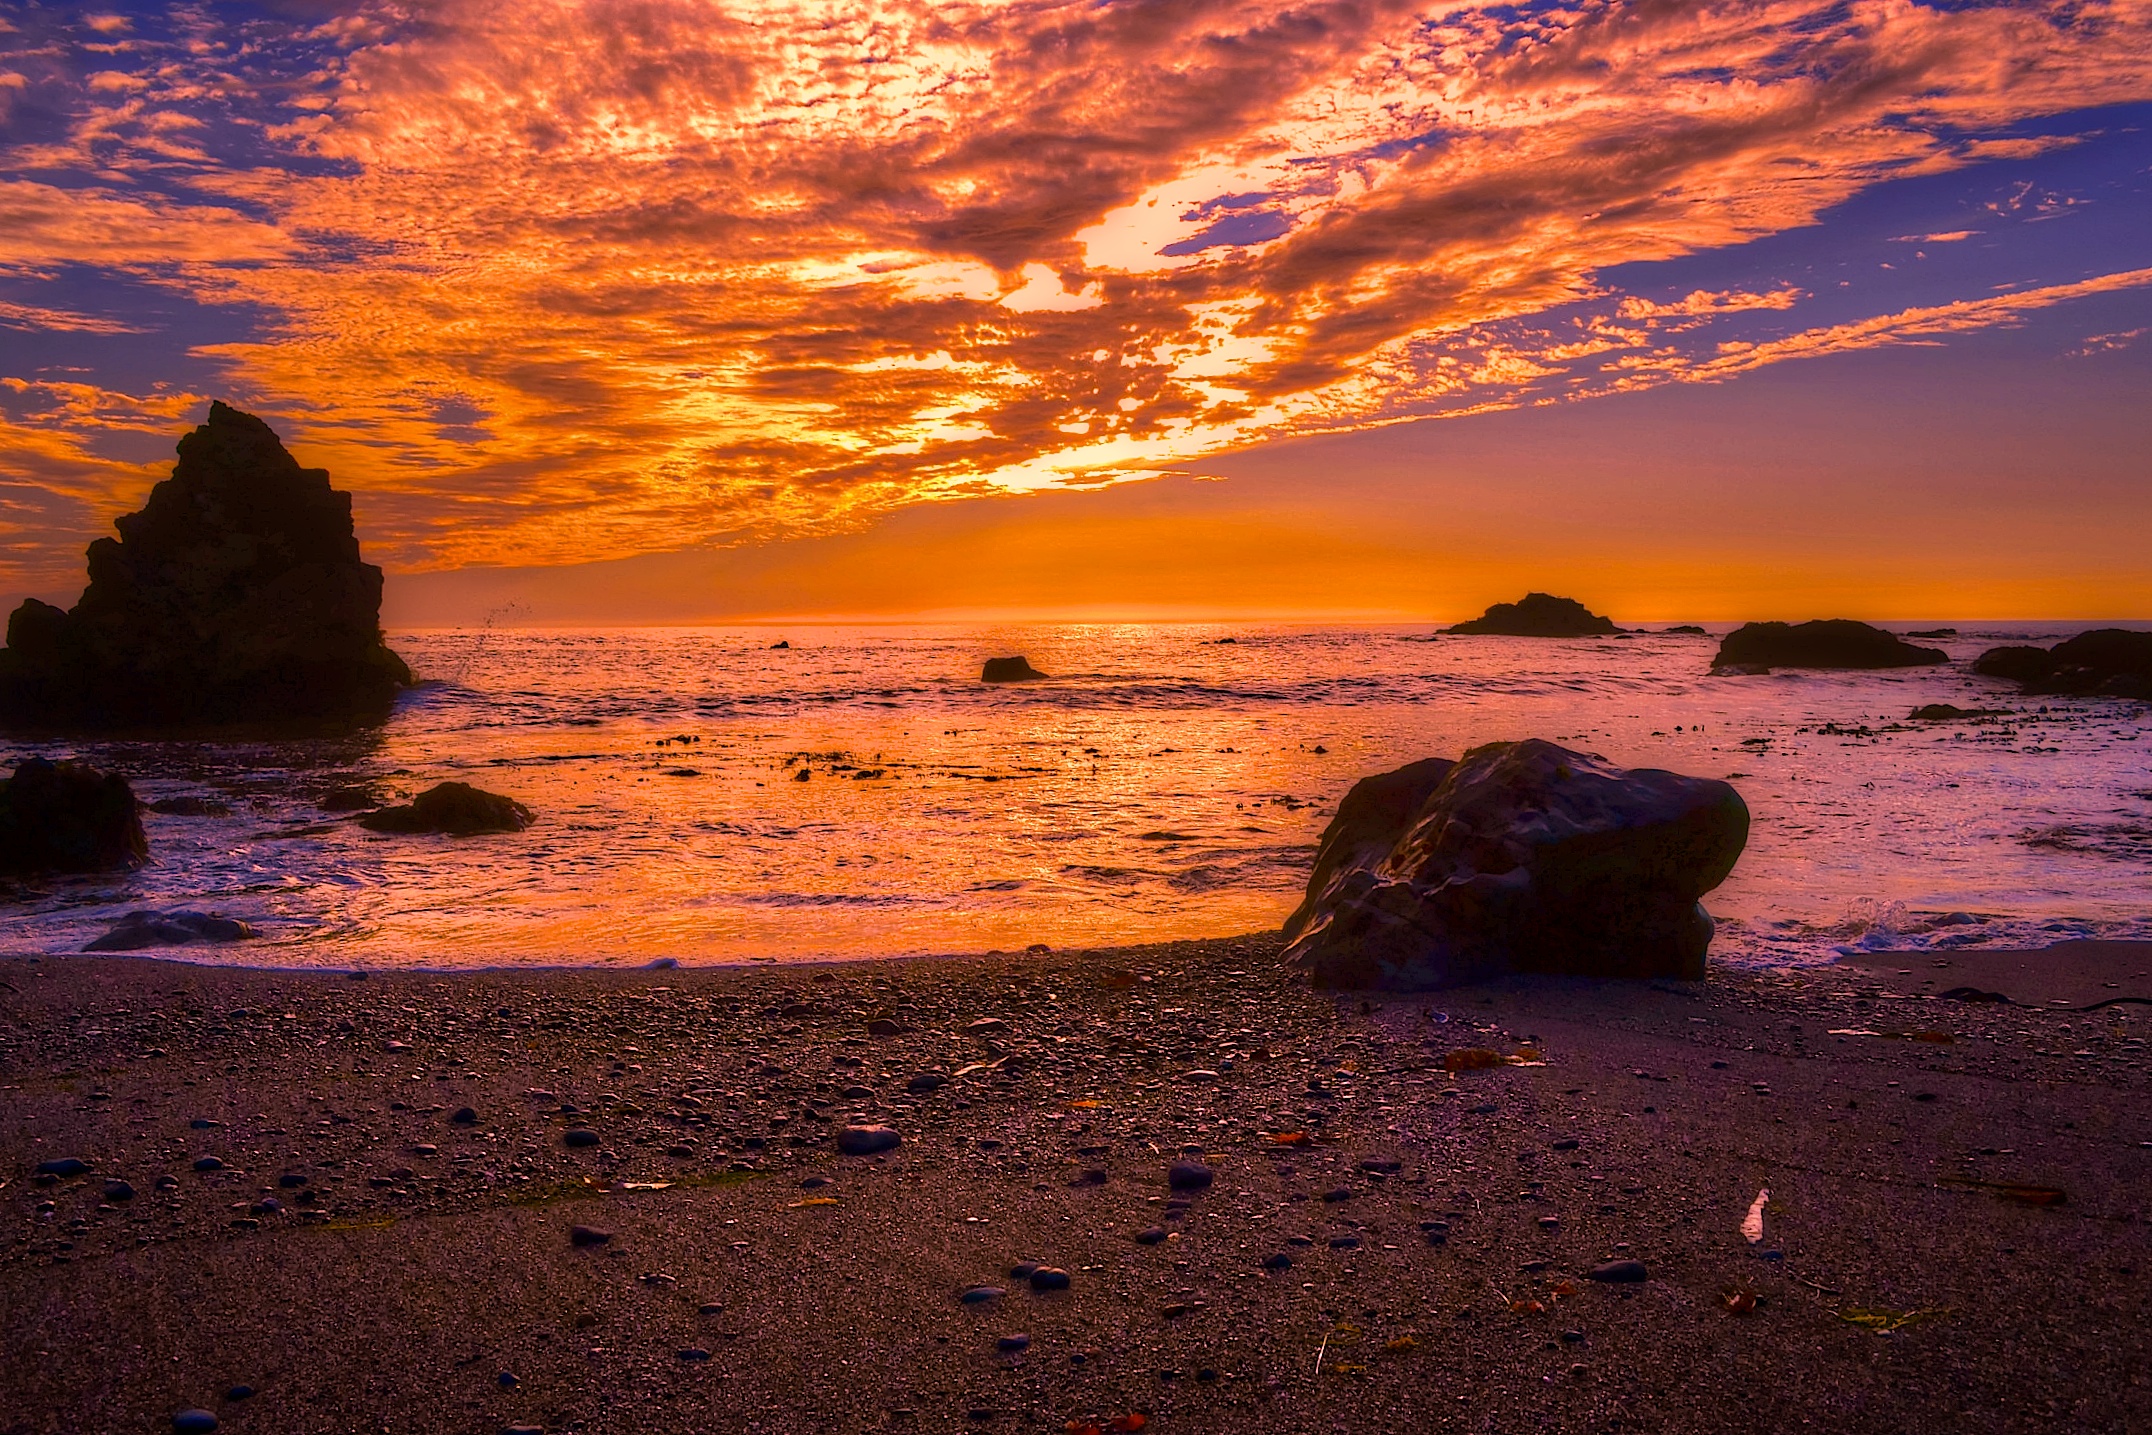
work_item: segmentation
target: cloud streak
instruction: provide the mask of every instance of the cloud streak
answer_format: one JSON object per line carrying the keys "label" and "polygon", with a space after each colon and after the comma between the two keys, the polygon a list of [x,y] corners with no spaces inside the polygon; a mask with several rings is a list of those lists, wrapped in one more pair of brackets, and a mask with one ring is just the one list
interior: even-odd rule
{"label": "cloud streak", "polygon": [[[2029,293],[1805,326],[1799,287],[1619,294],[1608,272],[1781,235],[1879,183],[1966,166],[2028,142],[1996,133],[2029,119],[2152,97],[2152,0],[1929,6],[1899,0],[1582,3],[1440,8],[1383,0],[717,4],[706,0],[450,0],[285,7],[237,21],[195,5],[100,16],[0,35],[0,274],[30,289],[0,310],[9,328],[112,334],[132,326],[36,292],[74,265],[262,316],[244,338],[195,351],[233,394],[282,416],[349,483],[384,554],[401,565],[562,562],[852,524],[918,501],[1142,478],[1261,440],[1738,373],[1793,358],[2010,322],[2035,304]],[[19,392],[4,434],[48,476],[77,454],[92,491],[111,476],[93,406]],[[1784,332],[1729,341],[1718,324],[1769,321]],[[2062,284],[2047,304],[2109,290]]]}

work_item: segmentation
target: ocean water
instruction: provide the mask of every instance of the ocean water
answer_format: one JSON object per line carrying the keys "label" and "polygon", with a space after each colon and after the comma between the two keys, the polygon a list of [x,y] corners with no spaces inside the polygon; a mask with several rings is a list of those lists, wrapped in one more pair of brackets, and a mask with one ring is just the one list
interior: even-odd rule
{"label": "ocean water", "polygon": [[[1426,628],[1097,625],[817,627],[406,633],[391,638],[424,680],[381,729],[343,738],[277,742],[0,744],[0,755],[78,756],[128,775],[145,799],[209,797],[229,816],[146,815],[153,864],[125,877],[48,880],[0,898],[0,951],[73,952],[135,908],[210,910],[255,923],[259,941],[184,950],[193,959],[275,966],[463,966],[787,960],[1122,944],[1274,928],[1298,900],[1316,840],[1341,794],[1360,776],[1489,741],[1537,735],[1636,765],[1731,779],[1753,810],[1752,841],[1730,881],[1705,902],[1720,922],[1713,960],[1748,965],[1826,961],[1840,949],[2041,943],[2073,936],[2152,937],[2152,707],[2118,701],[2026,699],[1963,668],[1709,677],[1714,639],[1670,634],[1578,641],[1439,637]],[[523,800],[539,817],[523,834],[469,838],[376,836],[317,805],[327,788],[364,781],[398,797],[456,778]],[[2084,626],[1962,625],[1943,645],[1959,661],[2001,642],[2048,642]],[[1051,681],[993,688],[976,681],[984,657],[1023,652]],[[1906,725],[1911,708],[1933,702],[2008,708],[2006,721]]]}

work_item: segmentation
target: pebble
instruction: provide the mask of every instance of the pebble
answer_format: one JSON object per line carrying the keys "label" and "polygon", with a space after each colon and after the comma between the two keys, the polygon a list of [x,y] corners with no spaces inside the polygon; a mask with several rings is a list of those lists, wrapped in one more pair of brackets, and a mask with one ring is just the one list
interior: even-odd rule
{"label": "pebble", "polygon": [[1471,1114],[1480,1115],[1490,1115],[1495,1113],[1498,1109],[1497,1105],[1492,1103],[1483,1103],[1470,1108]]}
{"label": "pebble", "polygon": [[205,1410],[197,1409],[186,1409],[175,1413],[171,1418],[172,1426],[177,1435],[206,1435],[219,1429],[219,1421],[215,1415]]}
{"label": "pebble", "polygon": [[1352,1200],[1355,1194],[1350,1188],[1339,1187],[1324,1192],[1321,1199],[1326,1203],[1338,1203]]}
{"label": "pebble", "polygon": [[294,1189],[304,1187],[309,1184],[309,1177],[299,1173],[284,1173],[278,1177],[278,1184],[281,1188]]}
{"label": "pebble", "polygon": [[1599,1265],[1586,1273],[1588,1279],[1602,1282],[1625,1283],[1643,1282],[1647,1279],[1646,1268],[1642,1262],[1633,1259],[1612,1261]]}
{"label": "pebble", "polygon": [[136,1189],[131,1183],[123,1179],[116,1179],[104,1183],[103,1191],[106,1199],[115,1202],[132,1200],[137,1193]]}
{"label": "pebble", "polygon": [[226,1393],[226,1399],[230,1401],[242,1401],[250,1398],[256,1393],[255,1388],[247,1384],[241,1383],[230,1386]]}
{"label": "pebble", "polygon": [[520,1383],[518,1377],[511,1372],[504,1371],[497,1374],[497,1382],[500,1387],[506,1389],[515,1387]]}
{"label": "pebble", "polygon": [[987,1017],[972,1021],[965,1029],[966,1033],[975,1036],[985,1036],[1004,1032],[1008,1030],[1007,1022],[999,1018]]}
{"label": "pebble", "polygon": [[1289,1269],[1293,1263],[1289,1255],[1279,1252],[1266,1257],[1263,1263],[1264,1268],[1272,1270],[1280,1270]]}
{"label": "pebble", "polygon": [[1578,1149],[1580,1144],[1579,1140],[1574,1138],[1565,1138],[1551,1143],[1551,1149],[1555,1151],[1573,1151]]}
{"label": "pebble", "polygon": [[578,1247],[598,1245],[609,1242],[613,1237],[612,1232],[589,1226],[579,1224],[570,1226],[571,1244]]}
{"label": "pebble", "polygon": [[1033,1270],[1028,1277],[1033,1290],[1042,1292],[1069,1289],[1071,1282],[1070,1274],[1066,1270],[1048,1266],[1042,1266]]}
{"label": "pebble", "polygon": [[1168,1170],[1168,1186],[1175,1190],[1196,1190],[1210,1187],[1215,1177],[1211,1168],[1199,1162],[1183,1160],[1173,1163]]}
{"label": "pebble", "polygon": [[519,1425],[501,1427],[500,1435],[545,1435],[543,1428],[538,1426]]}
{"label": "pebble", "polygon": [[1000,1337],[997,1341],[997,1348],[1001,1353],[1010,1354],[1021,1352],[1029,1348],[1031,1340],[1028,1334],[1013,1334]]}
{"label": "pebble", "polygon": [[901,1035],[906,1029],[899,1023],[889,1018],[878,1018],[868,1022],[867,1029],[870,1035],[883,1037]]}
{"label": "pebble", "polygon": [[65,1178],[82,1174],[89,1169],[88,1163],[79,1158],[67,1157],[45,1161],[37,1166],[35,1174]]}
{"label": "pebble", "polygon": [[695,1347],[680,1349],[677,1354],[680,1361],[693,1362],[703,1362],[711,1359],[711,1352],[705,1348]]}
{"label": "pebble", "polygon": [[1358,1249],[1361,1243],[1359,1238],[1354,1236],[1338,1236],[1330,1239],[1328,1244],[1331,1249],[1338,1250],[1349,1250]]}
{"label": "pebble", "polygon": [[475,1125],[479,1118],[474,1108],[466,1106],[457,1109],[449,1118],[450,1124],[467,1125]]}
{"label": "pebble", "polygon": [[1005,1288],[994,1286],[976,1286],[963,1291],[959,1299],[964,1305],[977,1304],[1006,1295]]}
{"label": "pebble", "polygon": [[214,1172],[224,1169],[225,1164],[221,1159],[214,1156],[204,1156],[197,1159],[191,1164],[196,1172]]}
{"label": "pebble", "polygon": [[896,1148],[903,1140],[898,1132],[887,1126],[870,1125],[866,1126],[846,1126],[839,1129],[836,1138],[837,1147],[842,1154],[854,1156],[870,1155]]}
{"label": "pebble", "polygon": [[932,1092],[947,1084],[950,1078],[944,1073],[930,1070],[913,1076],[907,1083],[907,1090],[916,1093]]}
{"label": "pebble", "polygon": [[586,1148],[598,1145],[601,1139],[599,1133],[590,1128],[571,1128],[563,1134],[563,1143],[570,1148]]}
{"label": "pebble", "polygon": [[1154,1245],[1162,1242],[1167,1239],[1168,1234],[1163,1227],[1151,1226],[1137,1233],[1134,1238],[1137,1243],[1145,1245]]}

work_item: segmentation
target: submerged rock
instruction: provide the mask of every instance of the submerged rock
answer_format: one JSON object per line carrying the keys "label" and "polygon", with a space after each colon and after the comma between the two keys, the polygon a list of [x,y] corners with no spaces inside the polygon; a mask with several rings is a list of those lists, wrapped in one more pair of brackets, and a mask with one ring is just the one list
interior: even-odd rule
{"label": "submerged rock", "polygon": [[1454,764],[1431,760],[1356,784],[1325,833],[1305,900],[1286,925],[1287,959],[1322,987],[1422,990],[1517,971],[1607,977],[1701,978],[1714,925],[1697,900],[1726,879],[1746,842],[1749,811],[1733,788],[1722,782],[1649,769],[1625,770],[1545,741],[1529,740],[1475,748]]}
{"label": "submerged rock", "polygon": [[1481,618],[1454,625],[1445,631],[1462,635],[1498,635],[1544,637],[1575,637],[1616,634],[1622,631],[1607,618],[1593,613],[1575,599],[1533,592],[1516,603],[1497,603],[1489,607]]}
{"label": "submerged rock", "polygon": [[1937,703],[1920,706],[1909,714],[1910,721],[1933,722],[1959,721],[2007,715],[2007,710],[1994,708],[1963,709],[1951,704]]}
{"label": "submerged rock", "polygon": [[2109,696],[2152,700],[2152,632],[2118,629],[2100,629],[2084,632],[2049,649],[2026,646],[2003,647],[1987,651],[1972,665],[1975,673],[2019,682],[2029,694]]}
{"label": "submerged rock", "polygon": [[1890,633],[1857,620],[1813,620],[1796,625],[1779,622],[1749,623],[1724,637],[1713,663],[1714,671],[1735,670],[1752,671],[1777,667],[1877,669],[1944,664],[1949,658],[1942,650],[1910,644]]}
{"label": "submerged rock", "polygon": [[148,851],[136,797],[125,778],[70,761],[52,762],[35,756],[22,762],[0,789],[0,872],[89,872],[132,869],[146,860]]}
{"label": "submerged rock", "polygon": [[154,486],[142,510],[116,519],[119,539],[99,538],[88,547],[88,585],[72,611],[29,599],[9,618],[7,647],[0,655],[0,719],[21,726],[74,730],[275,722],[297,719],[378,720],[388,714],[396,689],[411,682],[409,668],[386,647],[379,625],[382,573],[361,561],[348,494],[331,488],[326,470],[301,468],[265,422],[220,403],[212,404],[208,421],[181,439],[172,476]]}
{"label": "submerged rock", "polygon": [[246,922],[222,916],[186,910],[164,912],[137,910],[126,916],[84,947],[85,952],[109,952],[137,950],[150,947],[183,945],[198,942],[231,942],[259,937],[259,931]]}
{"label": "submerged rock", "polygon": [[444,782],[421,794],[411,804],[381,808],[358,819],[360,825],[372,831],[395,834],[437,833],[461,836],[524,830],[534,821],[530,810],[517,801],[458,782]]}
{"label": "submerged rock", "polygon": [[982,681],[988,683],[1002,683],[1041,680],[1049,676],[1031,667],[1026,657],[1020,655],[1011,657],[987,659],[982,670]]}

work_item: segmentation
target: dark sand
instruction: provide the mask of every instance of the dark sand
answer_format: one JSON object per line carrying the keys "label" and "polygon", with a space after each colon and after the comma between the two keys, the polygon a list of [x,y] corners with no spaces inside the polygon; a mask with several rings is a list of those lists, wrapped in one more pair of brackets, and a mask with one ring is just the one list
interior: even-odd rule
{"label": "dark sand", "polygon": [[[1365,1004],[1288,985],[1267,937],[1120,952],[785,969],[374,975],[369,980],[90,957],[0,963],[0,1432],[155,1432],[198,1405],[236,1432],[1059,1431],[1141,1412],[1150,1431],[2152,1430],[2149,1007],[2051,1010],[2055,996],[2115,996],[2152,948],[1896,956],[1797,977],[1718,976],[1705,985],[1525,983]],[[830,1138],[849,1115],[890,1123],[905,1141],[887,1156],[842,1158]],[[1452,1049],[1531,1043],[1545,1063],[1445,1072]],[[1165,1173],[1189,1147],[1217,1179],[1177,1208]],[[1024,1260],[1067,1268],[1070,1290],[1037,1294],[1009,1271]],[[2028,1006],[1934,999],[1946,981],[2008,993]],[[1580,1278],[1616,1257],[1644,1263],[1641,1284]],[[38,1185],[36,1164],[73,1155],[91,1172]],[[1761,1244],[1742,1238],[1742,1216],[1770,1188]],[[571,1245],[572,1224],[611,1231],[605,1244]],[[958,1293],[984,1283],[1007,1293],[967,1306]],[[931,1093],[906,1088],[929,1069],[952,1077]],[[910,1031],[869,1036],[885,1012]]]}

